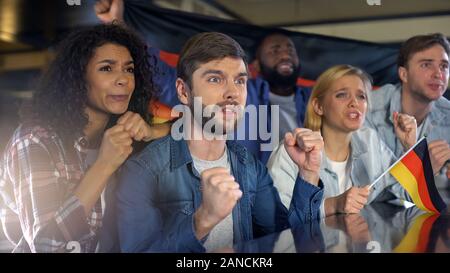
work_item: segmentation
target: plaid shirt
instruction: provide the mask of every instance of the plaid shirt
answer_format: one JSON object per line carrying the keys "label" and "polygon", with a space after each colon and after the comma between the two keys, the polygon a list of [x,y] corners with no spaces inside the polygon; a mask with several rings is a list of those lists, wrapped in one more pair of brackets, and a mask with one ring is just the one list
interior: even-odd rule
{"label": "plaid shirt", "polygon": [[83,206],[74,194],[76,188],[82,179],[86,170],[84,162],[86,153],[78,142],[69,149],[63,146],[62,140],[51,130],[38,126],[29,126],[22,124],[15,132],[5,150],[3,161],[0,165],[0,216],[3,223],[4,231],[9,240],[16,245],[14,252],[95,252],[98,240],[98,234],[102,221],[102,209],[100,199],[96,204],[87,218]]}

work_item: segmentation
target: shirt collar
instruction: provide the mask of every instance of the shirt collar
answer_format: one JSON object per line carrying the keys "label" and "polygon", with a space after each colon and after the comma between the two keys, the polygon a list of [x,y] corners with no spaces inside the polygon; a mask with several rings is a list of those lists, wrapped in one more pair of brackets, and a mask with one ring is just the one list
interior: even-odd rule
{"label": "shirt collar", "polygon": [[[351,148],[349,157],[347,158],[348,162],[351,162],[359,157],[363,154],[368,152],[367,148],[367,144],[358,136],[357,132],[353,132],[352,135],[350,144]],[[322,155],[321,165],[321,169],[322,169],[328,172],[332,172],[331,170],[331,166],[325,154]]]}
{"label": "shirt collar", "polygon": [[389,119],[392,124],[393,124],[393,114],[394,112],[398,112],[401,113],[401,90],[402,90],[400,85],[396,85],[395,90],[393,90],[393,94],[391,98],[389,112]]}
{"label": "shirt collar", "polygon": [[[176,140],[170,137],[170,166],[171,170],[173,170],[192,162],[193,160],[188,147],[186,140],[182,139],[180,140]],[[241,163],[246,164],[249,160],[248,156],[248,152],[245,147],[241,146],[234,141],[228,141],[226,142],[228,153],[233,152]],[[233,160],[233,156],[232,158],[229,153],[230,164]]]}
{"label": "shirt collar", "polygon": [[353,160],[357,158],[361,155],[368,152],[367,148],[367,144],[364,140],[360,138],[357,132],[353,132],[352,134],[351,141],[351,152],[350,159]]}
{"label": "shirt collar", "polygon": [[74,143],[74,147],[78,152],[83,153],[87,153],[87,148],[89,147],[89,143],[87,138],[84,136],[82,136],[77,139],[76,139]]}
{"label": "shirt collar", "polygon": [[[393,125],[393,113],[396,112],[402,113],[401,104],[401,100],[402,90],[401,85],[397,84],[395,88],[393,95],[391,99],[389,111],[389,119]],[[438,121],[445,117],[445,113],[444,113],[437,107],[436,106],[436,102],[433,101],[429,112],[425,119],[429,116],[430,120],[437,121]],[[441,100],[442,98],[438,99]]]}

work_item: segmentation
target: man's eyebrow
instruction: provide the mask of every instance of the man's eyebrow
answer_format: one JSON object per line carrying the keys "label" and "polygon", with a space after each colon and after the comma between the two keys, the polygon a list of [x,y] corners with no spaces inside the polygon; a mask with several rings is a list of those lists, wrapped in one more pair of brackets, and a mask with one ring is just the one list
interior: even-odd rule
{"label": "man's eyebrow", "polygon": [[223,75],[224,73],[220,70],[209,69],[205,71],[201,74],[202,77],[208,74],[218,74]]}
{"label": "man's eyebrow", "polygon": [[[425,58],[423,59],[419,59],[418,62],[432,62],[436,60],[432,59],[429,59]],[[445,59],[442,59],[437,61],[442,62],[448,63],[449,61]]]}
{"label": "man's eyebrow", "polygon": [[[203,77],[209,74],[213,74],[224,75],[223,71],[219,70],[210,69],[205,71],[200,75]],[[248,73],[246,72],[242,72],[238,73],[237,77],[248,77]]]}
{"label": "man's eyebrow", "polygon": [[246,72],[242,72],[238,74],[237,77],[248,77],[248,73]]}

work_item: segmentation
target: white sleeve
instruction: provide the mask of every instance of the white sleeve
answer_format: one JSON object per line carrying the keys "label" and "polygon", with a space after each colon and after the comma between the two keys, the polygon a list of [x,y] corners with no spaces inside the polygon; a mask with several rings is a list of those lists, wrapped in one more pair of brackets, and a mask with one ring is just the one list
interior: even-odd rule
{"label": "white sleeve", "polygon": [[295,183],[299,170],[297,165],[292,161],[287,152],[284,146],[284,142],[280,142],[276,149],[272,153],[267,164],[268,171],[272,178],[274,185],[278,191],[280,196],[281,200],[285,207],[289,208]]}

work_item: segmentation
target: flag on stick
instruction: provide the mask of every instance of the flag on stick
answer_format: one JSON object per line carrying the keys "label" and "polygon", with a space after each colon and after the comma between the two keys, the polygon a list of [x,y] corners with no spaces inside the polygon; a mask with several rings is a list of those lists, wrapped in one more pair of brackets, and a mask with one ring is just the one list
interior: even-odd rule
{"label": "flag on stick", "polygon": [[388,172],[403,186],[410,196],[417,207],[423,210],[436,213],[439,213],[445,209],[446,205],[439,194],[435,185],[434,177],[430,160],[426,138],[423,137],[412,147],[396,162],[378,178],[371,184],[370,188],[381,179],[380,178]]}

